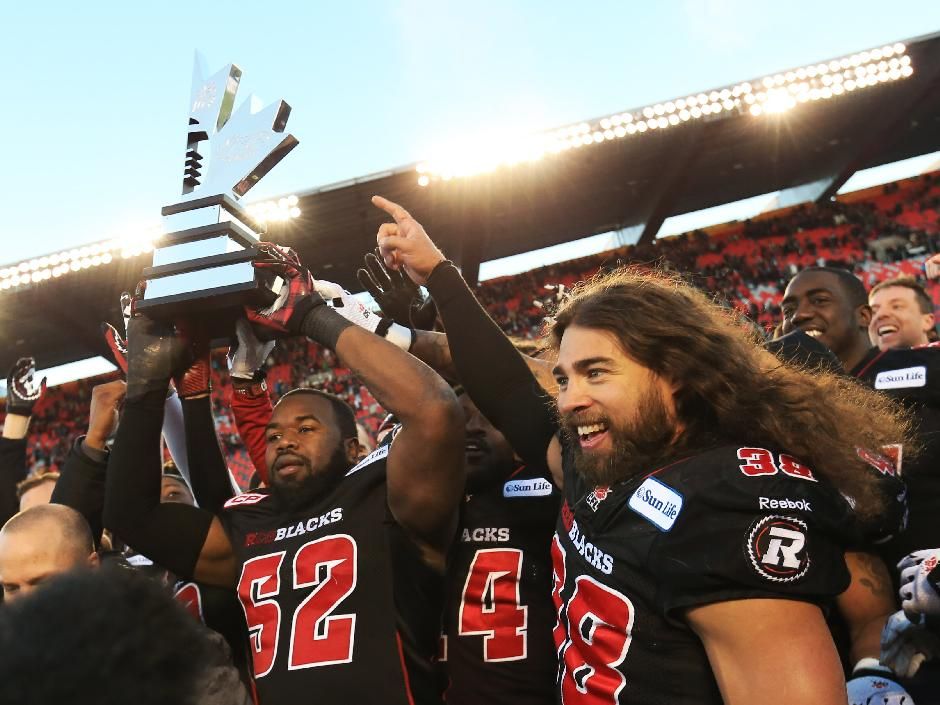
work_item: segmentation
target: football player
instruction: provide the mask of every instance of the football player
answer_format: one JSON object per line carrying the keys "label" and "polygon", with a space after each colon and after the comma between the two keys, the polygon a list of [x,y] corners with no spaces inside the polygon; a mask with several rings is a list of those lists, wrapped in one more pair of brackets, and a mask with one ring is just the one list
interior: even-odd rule
{"label": "football player", "polygon": [[899,277],[881,282],[872,288],[868,296],[868,301],[872,314],[869,326],[869,336],[872,344],[883,350],[894,348],[908,348],[930,344],[929,332],[933,330],[935,325],[934,304],[924,287],[912,277]]}
{"label": "football player", "polygon": [[917,438],[922,450],[915,458],[905,458],[903,443],[889,441],[896,465],[908,487],[909,518],[907,529],[886,546],[883,555],[888,565],[894,565],[906,555],[915,551],[940,546],[940,525],[936,520],[940,507],[940,474],[937,469],[940,458],[940,349],[933,347],[906,348],[890,347],[880,350],[871,343],[869,332],[872,316],[867,293],[862,282],[849,271],[835,268],[813,267],[802,271],[789,282],[781,304],[784,334],[799,329],[826,345],[840,360],[845,371],[869,387],[904,404],[915,414]]}
{"label": "football player", "polygon": [[[843,673],[821,610],[848,585],[842,532],[852,514],[877,516],[880,506],[856,448],[878,447],[904,431],[891,406],[882,399],[830,374],[811,375],[774,361],[745,339],[739,328],[701,293],[662,275],[621,271],[585,286],[561,307],[551,330],[556,349],[557,415],[521,357],[476,301],[457,271],[403,207],[378,197],[372,200],[395,220],[381,227],[377,239],[384,262],[429,289],[444,324],[456,369],[470,396],[528,464],[548,468],[565,494],[553,546],[559,695],[564,703],[626,702],[715,703],[846,703]],[[824,409],[815,402],[822,395],[833,399]]]}
{"label": "football player", "polygon": [[381,702],[393,705],[441,702],[433,661],[439,643],[445,557],[457,526],[457,509],[463,497],[463,416],[451,388],[429,368],[380,337],[356,327],[327,307],[300,264],[271,249],[259,266],[271,267],[288,282],[273,308],[248,314],[270,337],[304,335],[332,349],[359,376],[380,403],[398,416],[401,430],[359,463],[353,410],[336,397],[310,389],[292,391],[279,401],[268,424],[266,458],[270,488],[233,497],[218,515],[187,505],[159,504],[159,458],[155,455],[167,383],[173,371],[188,364],[186,345],[172,330],[137,314],[130,322],[127,402],[111,458],[105,521],[130,545],[182,576],[238,590],[249,632],[258,694],[262,703],[295,702],[312,698],[322,703]]}

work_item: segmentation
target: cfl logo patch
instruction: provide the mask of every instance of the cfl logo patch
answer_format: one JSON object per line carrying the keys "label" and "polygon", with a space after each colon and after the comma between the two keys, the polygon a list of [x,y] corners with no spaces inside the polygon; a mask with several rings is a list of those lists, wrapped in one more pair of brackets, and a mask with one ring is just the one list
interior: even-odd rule
{"label": "cfl logo patch", "polygon": [[807,544],[808,530],[806,523],[796,517],[766,516],[755,521],[749,530],[746,545],[746,551],[751,565],[760,576],[774,582],[794,582],[804,577],[810,567],[810,558]]}

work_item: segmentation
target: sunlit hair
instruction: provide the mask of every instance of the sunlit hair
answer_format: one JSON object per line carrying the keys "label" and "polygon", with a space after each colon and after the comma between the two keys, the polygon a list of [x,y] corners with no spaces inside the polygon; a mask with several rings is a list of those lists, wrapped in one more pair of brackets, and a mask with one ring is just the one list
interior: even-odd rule
{"label": "sunlit hair", "polygon": [[878,449],[887,444],[905,442],[905,455],[913,446],[910,417],[885,396],[860,386],[855,380],[823,372],[811,372],[781,361],[762,348],[740,323],[739,316],[713,303],[704,293],[665,272],[622,268],[580,285],[557,312],[548,334],[557,349],[568,326],[577,326],[611,332],[627,356],[674,384],[676,413],[684,430],[673,446],[663,449],[663,461],[681,452],[721,442],[784,450],[805,462],[840,491],[854,499],[859,517],[872,518],[882,508],[877,479],[858,456],[857,448]]}
{"label": "sunlit hair", "polygon": [[929,314],[934,313],[934,303],[924,286],[913,277],[909,276],[903,276],[885,280],[874,286],[869,293],[869,301],[878,292],[888,288],[895,287],[910,289],[914,292],[915,299],[922,314]]}

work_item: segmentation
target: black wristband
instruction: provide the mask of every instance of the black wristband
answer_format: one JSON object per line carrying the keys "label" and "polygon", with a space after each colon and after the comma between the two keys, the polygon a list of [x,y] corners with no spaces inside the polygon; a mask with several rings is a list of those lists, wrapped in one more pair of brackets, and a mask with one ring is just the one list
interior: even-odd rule
{"label": "black wristband", "polygon": [[319,305],[310,309],[305,316],[300,326],[300,332],[313,341],[335,350],[339,336],[346,328],[355,325],[327,306]]}

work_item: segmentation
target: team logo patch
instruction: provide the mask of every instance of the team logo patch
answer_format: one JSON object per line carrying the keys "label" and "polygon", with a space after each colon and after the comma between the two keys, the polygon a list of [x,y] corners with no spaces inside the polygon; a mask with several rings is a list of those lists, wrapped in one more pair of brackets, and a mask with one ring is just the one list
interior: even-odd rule
{"label": "team logo patch", "polygon": [[649,477],[633,492],[627,505],[634,511],[647,519],[662,531],[669,531],[673,526],[683,505],[683,496],[677,491],[653,477]]}
{"label": "team logo patch", "polygon": [[522,497],[534,497],[547,496],[552,493],[553,487],[549,481],[541,478],[517,480],[510,480],[505,483],[503,487],[503,497],[507,498]]}
{"label": "team logo patch", "polygon": [[270,495],[259,493],[251,493],[249,492],[236,495],[224,503],[224,508],[229,508],[241,505],[255,504],[265,499]]}
{"label": "team logo patch", "polygon": [[774,582],[788,583],[798,581],[806,575],[811,563],[807,544],[808,528],[806,522],[794,517],[771,515],[756,520],[752,525],[748,534],[746,545],[747,555],[752,566],[759,575]]}
{"label": "team logo patch", "polygon": [[589,507],[595,512],[596,512],[600,503],[606,499],[610,492],[609,486],[604,486],[602,487],[596,487],[587,497],[586,501]]}
{"label": "team logo patch", "polygon": [[902,369],[884,371],[877,374],[874,386],[877,390],[922,387],[926,386],[926,366],[916,366]]}

